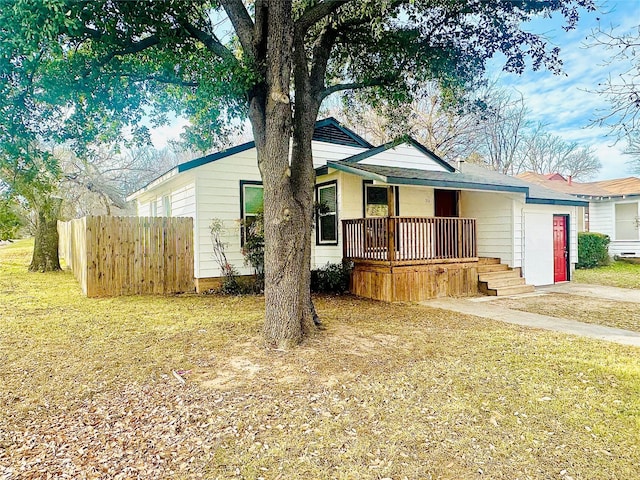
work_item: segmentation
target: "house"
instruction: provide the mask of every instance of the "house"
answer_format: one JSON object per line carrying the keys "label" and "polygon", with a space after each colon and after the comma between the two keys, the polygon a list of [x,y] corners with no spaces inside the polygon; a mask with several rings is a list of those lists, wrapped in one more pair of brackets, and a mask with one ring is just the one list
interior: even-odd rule
{"label": "house", "polygon": [[588,206],[583,208],[578,225],[578,231],[589,231],[606,234],[610,237],[609,253],[613,256],[628,257],[640,257],[640,178],[633,177],[584,183],[573,181],[571,177],[566,178],[557,173],[545,175],[531,172],[526,172],[517,176],[526,181],[534,183],[556,191],[571,195],[589,202]]}
{"label": "house", "polygon": [[[569,280],[577,259],[577,208],[587,206],[586,201],[469,164],[451,165],[408,136],[376,148],[334,119],[330,118],[317,122],[312,144],[316,174],[316,199],[326,206],[317,216],[312,247],[312,269],[344,260],[353,261],[352,290],[357,295],[385,300],[417,300],[444,295],[472,295],[480,289],[488,293],[514,293],[539,285]],[[213,257],[209,226],[213,218],[223,221],[226,230],[227,258],[241,274],[251,274],[242,257],[243,232],[242,223],[256,214],[261,205],[262,187],[256,161],[255,143],[249,142],[235,147],[181,164],[131,195],[140,216],[190,216],[194,218],[195,273],[197,290],[203,291],[218,283],[221,272]]]}

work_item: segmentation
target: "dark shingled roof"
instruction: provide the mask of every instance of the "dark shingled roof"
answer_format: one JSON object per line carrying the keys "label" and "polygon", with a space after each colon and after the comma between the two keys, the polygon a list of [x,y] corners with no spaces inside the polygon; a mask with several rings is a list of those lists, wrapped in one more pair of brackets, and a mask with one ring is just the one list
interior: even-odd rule
{"label": "dark shingled roof", "polygon": [[420,185],[443,188],[467,189],[502,192],[516,192],[525,194],[527,203],[549,204],[579,206],[587,206],[588,202],[579,199],[575,197],[558,192],[512,177],[492,171],[480,166],[467,163],[463,164],[462,171],[430,171],[406,168],[371,165],[366,165],[344,161],[330,161],[326,166],[367,178],[395,185]]}

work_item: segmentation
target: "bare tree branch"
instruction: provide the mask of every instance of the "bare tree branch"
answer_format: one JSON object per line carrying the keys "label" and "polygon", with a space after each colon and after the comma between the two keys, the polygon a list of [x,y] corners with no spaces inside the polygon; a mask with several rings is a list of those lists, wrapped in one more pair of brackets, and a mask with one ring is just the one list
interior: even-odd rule
{"label": "bare tree branch", "polygon": [[194,38],[203,43],[207,49],[219,57],[225,60],[232,60],[237,62],[237,60],[231,51],[226,47],[214,36],[196,27],[190,22],[185,21],[181,24],[187,32]]}
{"label": "bare tree branch", "polygon": [[295,26],[296,31],[306,35],[307,30],[321,20],[337,10],[337,9],[342,6],[354,0],[325,0],[306,10],[300,18],[296,21]]}
{"label": "bare tree branch", "polygon": [[242,0],[219,0],[231,22],[243,48],[246,54],[255,60],[255,50],[254,23],[243,3]]}

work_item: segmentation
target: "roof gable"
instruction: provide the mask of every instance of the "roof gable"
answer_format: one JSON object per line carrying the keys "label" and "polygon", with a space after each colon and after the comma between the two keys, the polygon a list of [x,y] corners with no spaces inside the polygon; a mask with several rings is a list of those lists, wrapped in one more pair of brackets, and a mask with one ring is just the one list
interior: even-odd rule
{"label": "roof gable", "polygon": [[404,136],[380,146],[366,151],[348,158],[344,160],[345,162],[363,165],[373,165],[387,167],[407,168],[416,170],[454,172],[454,168],[434,153],[409,136]]}
{"label": "roof gable", "polygon": [[[343,126],[334,117],[330,117],[316,122],[313,135],[312,140],[346,146],[372,148],[372,145],[354,132]],[[255,141],[252,141],[239,145],[205,156],[194,159],[181,164],[177,167],[179,172],[183,172],[233,155],[239,153],[255,148]]]}
{"label": "roof gable", "polygon": [[370,148],[374,146],[351,130],[343,126],[334,117],[330,117],[316,122],[313,135],[312,140],[348,146]]}

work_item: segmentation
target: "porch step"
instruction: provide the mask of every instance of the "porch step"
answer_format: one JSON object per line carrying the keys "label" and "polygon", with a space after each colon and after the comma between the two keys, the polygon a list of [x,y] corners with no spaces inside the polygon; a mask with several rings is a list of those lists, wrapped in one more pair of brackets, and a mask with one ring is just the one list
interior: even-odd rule
{"label": "porch step", "polygon": [[[525,285],[526,281],[523,277],[517,276],[512,277],[503,277],[505,278],[491,280],[490,284],[492,289],[496,289],[501,288],[514,286]],[[487,282],[480,282],[485,284],[489,282]]]}
{"label": "porch step", "polygon": [[496,296],[513,295],[532,292],[535,290],[534,286],[526,284],[526,280],[522,277],[520,267],[512,268],[507,265],[499,263],[492,262],[486,263],[479,262],[478,271],[478,290],[486,295]]}
{"label": "porch step", "polygon": [[486,257],[479,257],[478,261],[480,266],[481,265],[494,264],[498,264],[502,263],[500,258]]}
{"label": "porch step", "polygon": [[524,284],[526,285],[513,286],[498,288],[494,288],[488,289],[487,295],[496,296],[501,296],[521,294],[535,292],[535,286]]}
{"label": "porch step", "polygon": [[479,264],[478,267],[478,273],[487,273],[492,272],[505,271],[509,269],[508,265],[503,264],[499,263],[492,263],[490,264]]}
{"label": "porch step", "polygon": [[519,268],[515,269],[511,269],[507,268],[509,269],[498,271],[488,272],[482,273],[478,273],[479,281],[484,282],[490,282],[493,280],[498,280],[506,278],[519,278],[521,274]]}

